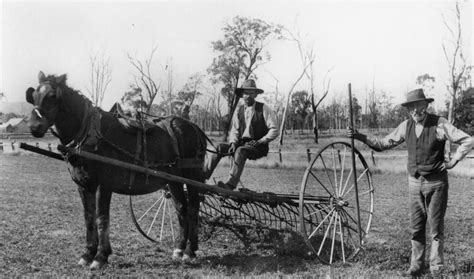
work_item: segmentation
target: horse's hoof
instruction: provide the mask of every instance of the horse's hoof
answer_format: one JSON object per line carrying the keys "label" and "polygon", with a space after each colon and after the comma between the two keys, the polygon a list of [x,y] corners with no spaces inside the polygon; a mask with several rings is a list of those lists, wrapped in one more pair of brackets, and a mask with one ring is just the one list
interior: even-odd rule
{"label": "horse's hoof", "polygon": [[195,252],[191,252],[189,253],[184,253],[184,255],[182,257],[182,261],[186,263],[190,263],[195,261],[197,256],[196,256]]}
{"label": "horse's hoof", "polygon": [[105,262],[101,262],[94,260],[90,266],[90,269],[93,270],[97,270],[102,268],[102,267],[106,265],[106,263]]}
{"label": "horse's hoof", "polygon": [[83,258],[81,258],[78,263],[78,265],[83,267],[87,266],[90,262],[89,262]]}
{"label": "horse's hoof", "polygon": [[175,249],[173,252],[172,256],[172,260],[181,260],[183,256],[183,250],[181,249]]}

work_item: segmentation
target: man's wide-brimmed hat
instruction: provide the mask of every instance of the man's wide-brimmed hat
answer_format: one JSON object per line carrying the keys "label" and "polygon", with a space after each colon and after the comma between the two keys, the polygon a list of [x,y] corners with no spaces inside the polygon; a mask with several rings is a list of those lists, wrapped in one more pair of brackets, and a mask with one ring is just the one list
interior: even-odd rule
{"label": "man's wide-brimmed hat", "polygon": [[236,92],[235,92],[237,96],[242,97],[242,93],[245,91],[251,92],[255,92],[258,94],[263,93],[264,91],[264,90],[257,88],[255,81],[256,80],[250,79],[246,80],[245,80],[241,87],[236,89]]}
{"label": "man's wide-brimmed hat", "polygon": [[425,101],[428,103],[432,102],[435,100],[432,98],[426,98],[424,93],[423,89],[416,89],[407,93],[407,98],[406,102],[402,103],[401,105],[405,107],[410,104],[416,102],[421,101]]}

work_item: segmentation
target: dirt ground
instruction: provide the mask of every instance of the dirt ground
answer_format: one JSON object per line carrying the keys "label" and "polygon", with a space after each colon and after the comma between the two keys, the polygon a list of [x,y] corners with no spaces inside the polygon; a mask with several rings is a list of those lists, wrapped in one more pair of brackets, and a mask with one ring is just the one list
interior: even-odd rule
{"label": "dirt ground", "polygon": [[[375,187],[375,215],[365,249],[353,262],[328,266],[305,254],[275,243],[257,244],[247,247],[225,232],[214,235],[200,245],[198,260],[192,263],[173,262],[170,257],[171,250],[155,244],[142,237],[132,223],[128,209],[128,196],[114,195],[112,199],[110,234],[113,252],[106,267],[98,271],[91,271],[76,264],[84,248],[85,231],[82,207],[75,185],[71,180],[64,163],[38,155],[0,155],[0,205],[2,216],[0,228],[0,273],[4,276],[112,276],[154,277],[161,276],[181,278],[185,277],[230,276],[234,277],[247,276],[259,277],[306,276],[327,277],[366,276],[379,277],[396,276],[398,271],[408,268],[410,249],[408,226],[408,212],[405,174],[375,174],[373,178]],[[474,276],[474,209],[472,205],[474,190],[472,179],[452,177],[450,181],[450,197],[446,219],[446,241],[445,250],[446,266],[445,275]],[[254,185],[259,185],[259,189],[281,193],[297,192],[304,170],[247,168],[244,174],[244,183],[250,188]]]}

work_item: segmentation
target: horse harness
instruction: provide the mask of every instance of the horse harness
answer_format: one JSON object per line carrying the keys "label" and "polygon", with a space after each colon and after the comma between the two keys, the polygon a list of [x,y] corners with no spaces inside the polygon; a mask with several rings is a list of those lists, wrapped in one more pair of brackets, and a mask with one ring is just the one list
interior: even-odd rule
{"label": "horse harness", "polygon": [[[92,151],[97,151],[99,144],[105,143],[116,150],[132,159],[134,164],[138,164],[144,167],[153,169],[168,168],[176,168],[185,169],[202,167],[202,159],[194,158],[181,158],[181,154],[177,137],[171,124],[174,116],[163,117],[154,119],[151,121],[139,114],[135,119],[116,111],[113,114],[122,126],[132,133],[136,133],[136,146],[134,154],[126,150],[117,144],[102,135],[100,122],[102,116],[100,111],[90,103],[86,107],[86,109],[81,124],[81,128],[72,141],[64,144],[69,147],[79,149],[84,149]],[[170,137],[174,153],[174,160],[169,162],[149,162],[147,159],[147,146],[146,135],[147,131],[154,127],[159,127],[167,132]],[[136,172],[131,171],[129,182],[130,187],[134,183]],[[139,157],[143,151],[143,160]],[[51,129],[52,133],[56,134],[55,130]],[[197,130],[196,126],[192,125],[193,128]],[[68,156],[65,156],[66,161]]]}

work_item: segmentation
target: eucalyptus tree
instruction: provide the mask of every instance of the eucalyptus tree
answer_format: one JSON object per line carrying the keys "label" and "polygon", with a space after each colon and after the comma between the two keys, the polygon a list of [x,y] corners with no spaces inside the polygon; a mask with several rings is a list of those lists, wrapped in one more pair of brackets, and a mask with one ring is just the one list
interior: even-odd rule
{"label": "eucalyptus tree", "polygon": [[211,42],[213,50],[217,54],[208,70],[209,73],[213,75],[215,83],[222,83],[221,94],[225,97],[229,111],[228,118],[229,120],[225,128],[224,140],[226,140],[230,122],[232,116],[239,99],[235,94],[235,90],[241,80],[245,80],[251,77],[256,79],[255,70],[260,66],[272,58],[267,50],[270,43],[275,40],[281,39],[281,26],[266,22],[260,19],[236,16],[230,22],[226,23],[222,29],[223,33],[223,38],[219,40]]}

